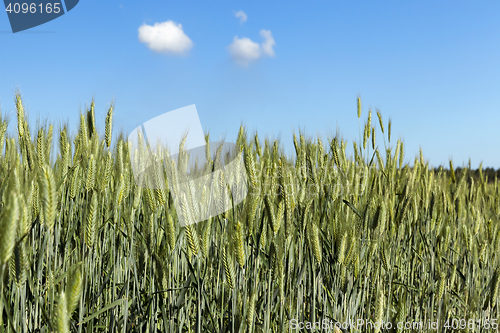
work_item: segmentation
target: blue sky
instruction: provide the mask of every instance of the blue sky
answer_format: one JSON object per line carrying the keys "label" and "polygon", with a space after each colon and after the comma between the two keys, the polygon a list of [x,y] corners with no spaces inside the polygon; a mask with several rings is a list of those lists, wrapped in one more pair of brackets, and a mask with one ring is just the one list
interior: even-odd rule
{"label": "blue sky", "polygon": [[[0,13],[0,106],[3,115],[8,114],[15,120],[14,92],[20,88],[33,127],[37,120],[68,123],[73,130],[77,127],[79,114],[94,96],[101,131],[109,102],[115,100],[114,130],[128,133],[140,124],[165,112],[195,103],[203,126],[215,139],[224,134],[228,140],[234,141],[240,124],[244,122],[251,133],[256,130],[262,135],[281,139],[288,152],[293,152],[292,133],[302,128],[311,136],[322,135],[324,139],[337,130],[350,142],[359,136],[355,99],[361,95],[364,118],[370,108],[381,111],[385,121],[392,119],[392,141],[403,138],[406,161],[410,162],[421,148],[431,166],[446,165],[451,157],[456,166],[465,165],[470,157],[473,168],[483,162],[484,167],[500,167],[500,1],[315,1],[100,1],[82,0],[72,11],[53,21],[26,31],[12,34],[6,13]],[[248,19],[244,22],[234,14],[242,10]],[[377,131],[378,145],[383,148],[382,135]],[[179,33],[174,39],[160,34]],[[140,35],[140,26],[149,27]]]}

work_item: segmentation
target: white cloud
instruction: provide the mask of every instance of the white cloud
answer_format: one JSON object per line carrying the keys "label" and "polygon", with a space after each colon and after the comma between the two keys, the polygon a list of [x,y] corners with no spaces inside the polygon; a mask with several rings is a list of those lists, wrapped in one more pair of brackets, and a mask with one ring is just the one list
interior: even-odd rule
{"label": "white cloud", "polygon": [[264,56],[274,57],[275,55],[273,48],[276,44],[271,32],[271,31],[262,29],[259,34],[264,38],[264,42],[261,44],[259,44],[246,37],[239,38],[235,36],[232,43],[228,46],[228,50],[232,57],[233,61],[239,65],[244,67]]}
{"label": "white cloud", "polygon": [[247,14],[244,12],[240,10],[241,11],[239,11],[235,13],[235,17],[240,19],[241,24],[242,23],[247,21]]}
{"label": "white cloud", "polygon": [[232,44],[228,48],[231,55],[234,61],[238,64],[246,67],[249,63],[258,59],[261,57],[261,52],[259,44],[245,37],[239,38],[235,36]]}
{"label": "white cloud", "polygon": [[170,20],[165,22],[155,23],[153,26],[145,24],[141,25],[138,30],[138,37],[140,42],[144,43],[152,50],[159,53],[164,53],[178,55],[186,54],[193,46],[193,42],[191,40],[184,32],[181,24],[178,24]]}
{"label": "white cloud", "polygon": [[275,54],[273,48],[276,44],[274,39],[270,30],[266,30],[262,29],[259,34],[266,40],[262,43],[262,52],[267,55],[273,57],[274,57]]}

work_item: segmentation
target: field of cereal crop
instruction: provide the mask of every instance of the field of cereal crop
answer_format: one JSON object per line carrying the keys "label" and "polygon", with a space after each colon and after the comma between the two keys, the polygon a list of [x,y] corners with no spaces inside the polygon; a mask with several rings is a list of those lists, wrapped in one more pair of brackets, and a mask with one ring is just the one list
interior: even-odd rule
{"label": "field of cereal crop", "polygon": [[[450,160],[449,169],[431,169],[421,153],[409,164],[405,162],[403,141],[391,139],[391,122],[385,121],[380,113],[363,112],[360,98],[352,110],[364,123],[360,142],[346,142],[340,137],[331,137],[327,141],[315,140],[302,133],[293,137],[296,155],[286,156],[279,141],[271,142],[240,128],[236,144],[246,176],[247,193],[245,200],[237,205],[229,201],[225,212],[198,223],[179,225],[179,215],[189,220],[196,208],[188,197],[181,212],[176,210],[169,187],[143,188],[135,180],[131,165],[131,150],[124,135],[113,135],[113,106],[104,120],[105,133],[97,133],[94,103],[81,115],[77,135],[71,138],[66,127],[50,125],[29,128],[21,96],[16,94],[17,121],[16,132],[7,133],[8,118],[0,117],[0,332],[283,332],[317,328],[314,323],[337,323],[336,332],[407,332],[396,323],[423,322],[422,331],[435,331],[424,325],[437,321],[443,331],[494,331],[499,317],[500,256],[500,190],[498,180],[462,167],[458,173]],[[223,157],[207,150],[205,167],[209,172]],[[355,325],[360,321],[393,325]],[[375,138],[375,126],[385,135]],[[354,155],[345,152],[353,146]]]}

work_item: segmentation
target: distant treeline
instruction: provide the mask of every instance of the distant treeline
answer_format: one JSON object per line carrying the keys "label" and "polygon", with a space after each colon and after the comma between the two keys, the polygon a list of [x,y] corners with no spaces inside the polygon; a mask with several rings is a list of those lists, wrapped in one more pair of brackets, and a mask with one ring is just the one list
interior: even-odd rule
{"label": "distant treeline", "polygon": [[[496,170],[490,167],[483,169],[478,169],[472,170],[465,168],[458,167],[454,170],[457,181],[462,177],[462,173],[466,171],[467,181],[470,182],[470,177],[474,178],[475,182],[483,177],[488,183],[493,183],[495,180],[495,178],[500,179],[500,168]],[[441,166],[433,169],[436,175],[440,170],[448,175],[451,173],[450,169],[445,168]]]}

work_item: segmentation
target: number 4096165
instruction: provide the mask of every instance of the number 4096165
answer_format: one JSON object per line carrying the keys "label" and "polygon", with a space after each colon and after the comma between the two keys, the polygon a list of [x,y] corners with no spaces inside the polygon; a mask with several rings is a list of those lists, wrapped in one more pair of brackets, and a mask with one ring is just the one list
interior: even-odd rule
{"label": "number 4096165", "polygon": [[41,2],[40,4],[33,3],[27,4],[29,3],[9,3],[6,10],[9,14],[13,12],[16,14],[21,13],[33,13],[31,14],[40,13],[49,13],[47,14],[53,13],[58,14],[61,10],[60,3],[48,3],[44,6]]}

